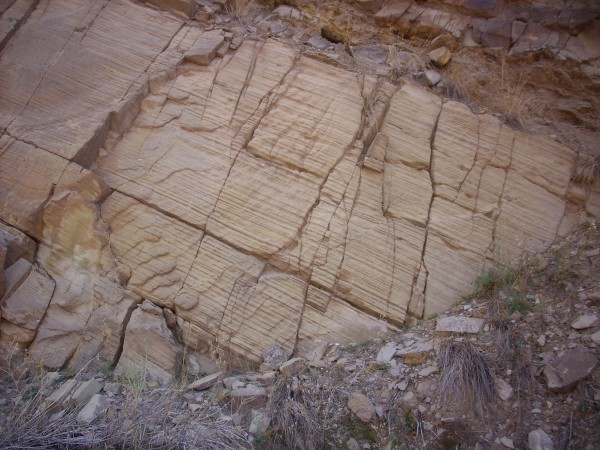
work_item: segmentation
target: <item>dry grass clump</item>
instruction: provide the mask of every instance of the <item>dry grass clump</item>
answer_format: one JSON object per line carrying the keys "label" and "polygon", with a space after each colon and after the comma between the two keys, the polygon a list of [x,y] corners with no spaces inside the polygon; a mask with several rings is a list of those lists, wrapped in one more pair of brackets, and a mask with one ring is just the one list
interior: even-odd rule
{"label": "dry grass clump", "polygon": [[[68,407],[61,411],[61,405],[48,405],[46,399],[53,389],[43,385],[43,371],[28,370],[29,375],[14,376],[15,370],[2,369],[0,373],[0,389],[12,389],[10,402],[0,407],[0,449],[101,449],[114,448],[125,449],[156,449],[193,448],[231,450],[251,447],[243,430],[233,425],[231,419],[222,415],[222,410],[207,399],[199,404],[199,409],[193,412],[188,409],[182,391],[171,388],[163,388],[150,391],[140,390],[134,385],[126,385],[126,398],[117,400],[91,425],[79,424],[76,418],[81,408]],[[19,368],[22,374],[25,368]]]}
{"label": "dry grass clump", "polygon": [[233,425],[230,418],[223,416],[220,408],[207,401],[200,404],[200,408],[193,412],[186,408],[186,402],[181,393],[168,387],[147,392],[140,396],[135,394],[109,409],[94,428],[105,438],[104,444],[116,448],[133,448],[137,449],[158,448],[195,448],[229,450],[251,447],[241,429]]}
{"label": "dry grass clump", "polygon": [[491,370],[483,353],[476,344],[470,341],[458,341],[453,340],[442,343],[439,355],[439,364],[441,368],[440,386],[441,402],[452,401],[465,406],[481,417],[494,398],[494,380]]}
{"label": "dry grass clump", "polygon": [[302,381],[296,382],[281,376],[271,388],[267,410],[272,412],[271,431],[270,441],[276,448],[297,448],[309,450],[325,448],[327,429],[333,429],[332,425],[339,422],[345,410],[345,397],[342,380],[333,378],[331,372],[327,373],[316,372],[308,374]]}
{"label": "dry grass clump", "polygon": [[594,156],[587,154],[579,154],[578,161],[573,178],[574,181],[587,185],[593,185],[600,181],[600,156]]}

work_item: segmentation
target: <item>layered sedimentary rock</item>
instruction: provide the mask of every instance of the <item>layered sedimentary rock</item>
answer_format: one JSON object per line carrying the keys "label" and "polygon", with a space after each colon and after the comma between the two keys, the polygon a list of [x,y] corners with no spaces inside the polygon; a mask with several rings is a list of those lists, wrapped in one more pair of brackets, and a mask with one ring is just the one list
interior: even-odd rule
{"label": "layered sedimentary rock", "polygon": [[[181,19],[123,0],[97,2],[43,1],[11,39],[0,57],[0,220],[36,239],[38,255],[32,256],[31,241],[3,245],[13,257],[4,257],[6,273],[0,330],[4,344],[18,343],[50,367],[79,366],[93,359],[114,361],[123,372],[141,357],[158,381],[168,382],[186,355],[198,362],[206,355],[260,360],[262,350],[275,341],[288,353],[309,348],[314,340],[353,341],[387,333],[411,316],[424,317],[444,310],[470,291],[475,277],[492,261],[512,262],[524,252],[540,250],[587,218],[600,216],[600,192],[576,178],[586,160],[557,142],[516,132],[489,115],[472,113],[464,104],[442,100],[414,85],[396,86],[319,62],[278,41],[248,41],[219,58],[210,45],[220,33],[185,25]],[[208,66],[186,62],[185,55],[191,49],[208,48]]]}

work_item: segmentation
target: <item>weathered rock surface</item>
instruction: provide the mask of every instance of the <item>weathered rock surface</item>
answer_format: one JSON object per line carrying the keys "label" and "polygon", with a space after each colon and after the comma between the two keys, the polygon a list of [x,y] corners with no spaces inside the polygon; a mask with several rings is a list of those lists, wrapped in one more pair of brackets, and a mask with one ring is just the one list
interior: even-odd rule
{"label": "weathered rock surface", "polygon": [[[490,115],[474,114],[465,105],[441,99],[409,83],[398,87],[306,57],[281,42],[247,40],[228,52],[218,51],[227,33],[187,25],[177,16],[124,0],[95,2],[57,0],[35,9],[6,45],[0,59],[0,219],[39,241],[39,249],[18,254],[5,245],[17,283],[5,282],[1,330],[3,340],[14,338],[50,368],[77,367],[97,357],[111,361],[122,352],[117,369],[142,363],[159,382],[168,382],[179,368],[182,345],[199,358],[214,352],[259,361],[263,350],[275,341],[288,357],[295,351],[314,347],[314,341],[359,341],[390,333],[410,315],[423,318],[444,310],[470,291],[483,266],[501,253],[508,263],[526,250],[539,251],[598,211],[599,192],[576,181],[577,155],[556,142],[514,131]],[[411,32],[425,35],[437,29],[459,37],[469,22],[465,17],[412,5],[386,4],[375,14],[379,21],[398,15],[415,25]],[[377,63],[386,60],[381,48],[353,47],[358,56]],[[152,2],[191,15],[194,1]],[[37,295],[28,297],[28,318],[19,312],[20,296],[35,283]],[[504,35],[509,31],[500,26],[484,30]],[[20,256],[38,264],[28,269]],[[145,299],[156,307],[135,307]],[[412,351],[421,359],[430,349]]]}

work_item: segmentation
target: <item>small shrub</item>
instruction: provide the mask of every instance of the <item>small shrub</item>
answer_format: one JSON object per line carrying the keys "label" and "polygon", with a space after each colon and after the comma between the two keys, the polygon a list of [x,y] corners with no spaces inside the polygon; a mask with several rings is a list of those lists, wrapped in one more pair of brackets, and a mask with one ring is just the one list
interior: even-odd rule
{"label": "small shrub", "polygon": [[522,269],[514,268],[497,263],[490,269],[479,276],[474,283],[475,291],[471,297],[488,297],[496,291],[501,289],[514,287],[516,283],[522,275]]}

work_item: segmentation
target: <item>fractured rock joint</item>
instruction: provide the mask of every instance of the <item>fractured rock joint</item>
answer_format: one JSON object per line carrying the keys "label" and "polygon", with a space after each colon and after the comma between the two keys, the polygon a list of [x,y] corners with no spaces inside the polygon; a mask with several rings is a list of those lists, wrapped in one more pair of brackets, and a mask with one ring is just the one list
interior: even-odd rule
{"label": "fractured rock joint", "polygon": [[[578,159],[571,150],[550,140],[526,136],[488,115],[474,115],[464,104],[446,102],[409,83],[399,89],[300,55],[284,43],[248,41],[222,57],[212,51],[222,35],[186,26],[178,19],[133,3],[108,0],[94,12],[79,5],[69,17],[52,23],[56,35],[39,50],[28,44],[48,14],[69,11],[73,2],[55,1],[50,12],[39,7],[18,30],[1,57],[0,160],[0,219],[38,240],[37,263],[19,289],[9,290],[2,301],[1,337],[5,344],[15,339],[50,367],[79,366],[96,357],[114,362],[120,370],[155,339],[157,351],[148,355],[149,368],[157,380],[167,383],[180,364],[182,345],[187,347],[200,373],[208,355],[260,361],[262,350],[275,341],[287,354],[309,348],[314,340],[357,341],[394,331],[410,315],[421,318],[444,310],[469,291],[481,269],[494,260],[513,261],[525,251],[540,251],[588,216],[598,216],[600,191],[582,187],[574,179]],[[15,302],[28,286],[42,284],[30,319],[20,314]],[[187,50],[208,48],[210,56],[199,65],[182,59]],[[26,61],[27,70],[16,64],[27,49],[50,56]],[[118,20],[129,38],[119,38],[106,23]],[[85,37],[73,30],[85,23]],[[74,62],[75,52],[86,57]],[[152,33],[142,31],[152,22]]]}

